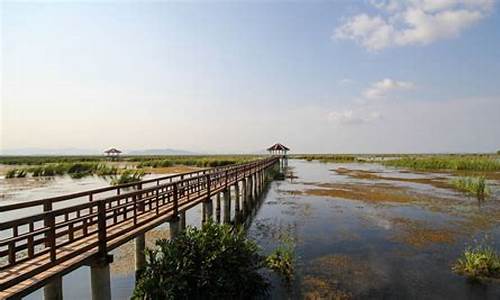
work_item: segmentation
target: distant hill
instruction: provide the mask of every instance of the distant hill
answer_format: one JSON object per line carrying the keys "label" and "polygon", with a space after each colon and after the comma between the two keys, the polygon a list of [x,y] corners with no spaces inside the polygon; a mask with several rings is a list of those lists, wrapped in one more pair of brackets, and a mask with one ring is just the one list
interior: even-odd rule
{"label": "distant hill", "polygon": [[18,148],[16,149],[0,149],[0,155],[23,156],[37,156],[35,155],[44,156],[69,156],[76,155],[102,155],[102,151],[94,149],[67,148],[56,149],[44,148]]}
{"label": "distant hill", "polygon": [[123,154],[127,155],[196,155],[197,153],[184,150],[172,149],[146,149],[144,150],[138,150],[128,151]]}

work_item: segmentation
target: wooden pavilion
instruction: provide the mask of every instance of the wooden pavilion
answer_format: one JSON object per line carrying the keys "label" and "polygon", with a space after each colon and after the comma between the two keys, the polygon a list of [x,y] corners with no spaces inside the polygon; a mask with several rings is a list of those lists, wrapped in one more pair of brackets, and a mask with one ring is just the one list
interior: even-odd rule
{"label": "wooden pavilion", "polygon": [[277,143],[267,149],[268,152],[272,155],[277,155],[286,156],[287,152],[291,150],[287,147],[279,143]]}
{"label": "wooden pavilion", "polygon": [[111,148],[103,152],[107,155],[106,156],[112,160],[117,160],[122,152],[122,151],[119,150],[115,148]]}

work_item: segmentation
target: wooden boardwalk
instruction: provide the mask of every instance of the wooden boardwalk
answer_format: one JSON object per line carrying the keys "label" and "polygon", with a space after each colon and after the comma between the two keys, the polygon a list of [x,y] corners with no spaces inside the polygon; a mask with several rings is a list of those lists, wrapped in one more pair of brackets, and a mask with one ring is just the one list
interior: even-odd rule
{"label": "wooden boardwalk", "polygon": [[178,218],[179,214],[221,192],[242,180],[261,173],[274,165],[280,159],[276,157],[268,158],[248,163],[169,176],[113,187],[109,187],[46,199],[3,206],[0,206],[0,214],[28,215],[13,219],[0,223],[0,299],[17,298],[26,295],[43,286],[52,279],[64,275],[83,265],[89,264],[98,257],[105,258],[111,250],[133,239],[151,229],[167,221]]}

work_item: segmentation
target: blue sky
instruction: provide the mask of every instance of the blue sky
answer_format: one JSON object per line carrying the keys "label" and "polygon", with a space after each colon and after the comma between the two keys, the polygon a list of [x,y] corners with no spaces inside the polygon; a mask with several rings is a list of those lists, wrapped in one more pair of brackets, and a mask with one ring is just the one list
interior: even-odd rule
{"label": "blue sky", "polygon": [[112,146],[124,149],[173,148],[218,153],[257,151],[279,140],[297,152],[459,152],[492,151],[500,148],[500,27],[499,3],[489,0],[411,0],[406,2],[368,0],[364,1],[232,2],[75,2],[65,1],[36,3],[2,2],[1,20],[2,28],[1,131],[0,146],[3,150],[32,147],[43,148],[82,148],[101,149]]}

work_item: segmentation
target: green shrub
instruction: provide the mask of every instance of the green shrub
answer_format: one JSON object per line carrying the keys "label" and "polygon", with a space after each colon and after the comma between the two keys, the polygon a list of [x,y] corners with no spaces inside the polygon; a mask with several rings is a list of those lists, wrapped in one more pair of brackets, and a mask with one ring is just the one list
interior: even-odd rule
{"label": "green shrub", "polygon": [[500,278],[500,256],[491,247],[479,246],[478,247],[466,249],[461,257],[453,267],[454,271],[473,280],[479,280],[485,278]]}
{"label": "green shrub", "polygon": [[265,265],[265,258],[258,254],[259,248],[253,241],[248,240],[242,230],[234,230],[228,225],[219,225],[209,221],[200,229],[189,227],[172,240],[160,240],[156,242],[157,249],[147,251],[147,263],[136,285],[132,299],[250,299],[266,296],[269,288],[269,282],[260,271]]}
{"label": "green shrub", "polygon": [[480,199],[482,199],[486,196],[488,196],[490,192],[489,188],[486,183],[486,178],[482,177],[461,177],[451,180],[451,184],[456,188],[467,193],[475,195]]}

